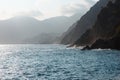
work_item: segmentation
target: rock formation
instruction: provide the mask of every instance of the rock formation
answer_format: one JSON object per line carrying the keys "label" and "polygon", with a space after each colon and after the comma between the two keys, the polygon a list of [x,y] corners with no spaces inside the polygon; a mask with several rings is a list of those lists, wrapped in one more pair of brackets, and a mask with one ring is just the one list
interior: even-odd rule
{"label": "rock formation", "polygon": [[81,16],[81,19],[74,24],[72,24],[74,25],[69,28],[71,29],[68,29],[68,30],[66,33],[65,32],[61,41],[62,44],[69,44],[73,43],[78,39],[80,38],[83,33],[85,33],[86,30],[90,28],[92,28],[93,24],[94,25],[97,18],[97,16],[101,10],[102,8],[103,7],[107,5],[105,4],[107,4],[109,0],[101,0],[95,4],[82,18]]}
{"label": "rock formation", "polygon": [[[94,28],[92,28],[82,35],[82,37],[73,44],[79,46],[83,45],[87,45],[88,46],[83,49],[94,49],[99,48],[106,49],[110,48],[108,49],[115,49],[120,50],[120,0],[115,0],[117,1],[113,0],[115,1],[113,3],[112,0],[110,1],[109,2],[106,7],[103,8],[99,14],[96,22],[94,26],[92,27]],[[89,46],[91,47],[88,47]]]}

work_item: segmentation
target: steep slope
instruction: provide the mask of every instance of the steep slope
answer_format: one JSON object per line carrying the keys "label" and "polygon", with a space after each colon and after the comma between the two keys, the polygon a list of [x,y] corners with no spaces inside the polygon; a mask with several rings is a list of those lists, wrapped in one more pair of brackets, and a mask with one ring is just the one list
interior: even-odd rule
{"label": "steep slope", "polygon": [[75,42],[75,45],[79,46],[84,45],[91,45],[90,49],[91,48],[107,48],[116,49],[120,49],[120,41],[119,43],[120,39],[120,0],[113,0],[109,1],[109,2],[106,7],[103,8],[99,14],[96,22],[92,29],[88,30],[80,39]]}
{"label": "steep slope", "polygon": [[98,48],[103,49],[111,49],[120,50],[120,33],[117,34],[117,35],[110,39],[99,39],[94,42],[91,46],[87,46],[82,49],[82,50],[91,49],[100,49]]}
{"label": "steep slope", "polygon": [[102,8],[103,7],[107,5],[105,4],[107,4],[109,0],[101,0],[95,4],[81,19],[75,23],[76,25],[73,24],[72,29],[71,28],[69,29],[68,30],[65,34],[64,32],[64,36],[62,40],[61,41],[62,44],[70,44],[77,40],[85,31],[93,26],[97,18],[98,13],[99,13]]}
{"label": "steep slope", "polygon": [[115,49],[120,50],[120,34],[116,36],[111,39],[106,40],[100,39],[97,40],[91,47],[91,49],[99,49],[97,48],[106,49]]}

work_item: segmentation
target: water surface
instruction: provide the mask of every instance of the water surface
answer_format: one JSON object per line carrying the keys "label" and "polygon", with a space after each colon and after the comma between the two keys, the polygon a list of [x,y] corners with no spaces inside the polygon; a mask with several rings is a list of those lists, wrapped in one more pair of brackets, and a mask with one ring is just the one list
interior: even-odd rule
{"label": "water surface", "polygon": [[106,50],[93,50],[87,51],[89,50],[83,51],[79,50],[81,49],[71,48],[66,48],[66,46],[62,45],[23,45],[17,44],[15,45],[0,45],[0,80],[120,80],[120,51]]}

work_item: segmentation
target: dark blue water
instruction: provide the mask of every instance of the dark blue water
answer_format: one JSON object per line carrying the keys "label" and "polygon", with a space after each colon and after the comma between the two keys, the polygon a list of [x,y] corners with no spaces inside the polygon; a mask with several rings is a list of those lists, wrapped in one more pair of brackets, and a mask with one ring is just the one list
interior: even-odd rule
{"label": "dark blue water", "polygon": [[66,48],[66,46],[60,45],[0,45],[0,80],[120,80],[120,53],[119,51],[105,50],[98,50],[84,51],[79,50],[81,49],[70,48]]}

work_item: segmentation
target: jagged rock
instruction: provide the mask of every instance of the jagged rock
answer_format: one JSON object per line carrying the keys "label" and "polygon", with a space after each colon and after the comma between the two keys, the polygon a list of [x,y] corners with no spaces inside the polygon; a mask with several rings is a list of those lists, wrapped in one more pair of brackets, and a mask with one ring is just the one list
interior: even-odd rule
{"label": "jagged rock", "polygon": [[86,46],[81,50],[90,50],[92,48],[88,46],[88,45]]}
{"label": "jagged rock", "polygon": [[99,14],[96,22],[92,29],[88,30],[85,34],[84,32],[84,36],[83,34],[82,37],[75,42],[74,45],[80,46],[83,45],[81,46],[86,45],[90,45],[88,46],[93,45],[89,48],[93,49],[96,48],[100,48],[104,49],[108,48],[113,49],[118,49],[119,51],[120,47],[119,49],[120,45],[120,38],[119,36],[120,34],[118,34],[120,31],[120,0],[113,1],[115,2],[113,4],[112,0],[110,0],[106,7],[103,8]]}
{"label": "jagged rock", "polygon": [[87,46],[82,49],[84,50],[88,49],[86,50],[90,49],[88,50],[93,49],[100,49],[98,48],[105,49],[111,49],[120,50],[120,34],[115,37],[111,39],[106,40],[100,39],[98,39],[94,44],[93,43],[91,47]]}
{"label": "jagged rock", "polygon": [[82,34],[83,36],[83,32],[84,34],[87,29],[92,28],[92,27],[95,23],[97,18],[97,16],[101,10],[102,8],[102,7],[106,6],[109,0],[101,0],[95,4],[82,18],[81,16],[81,19],[71,26],[69,30],[68,28],[68,30],[65,34],[64,32],[61,42],[63,44],[69,44],[73,43],[81,37]]}

